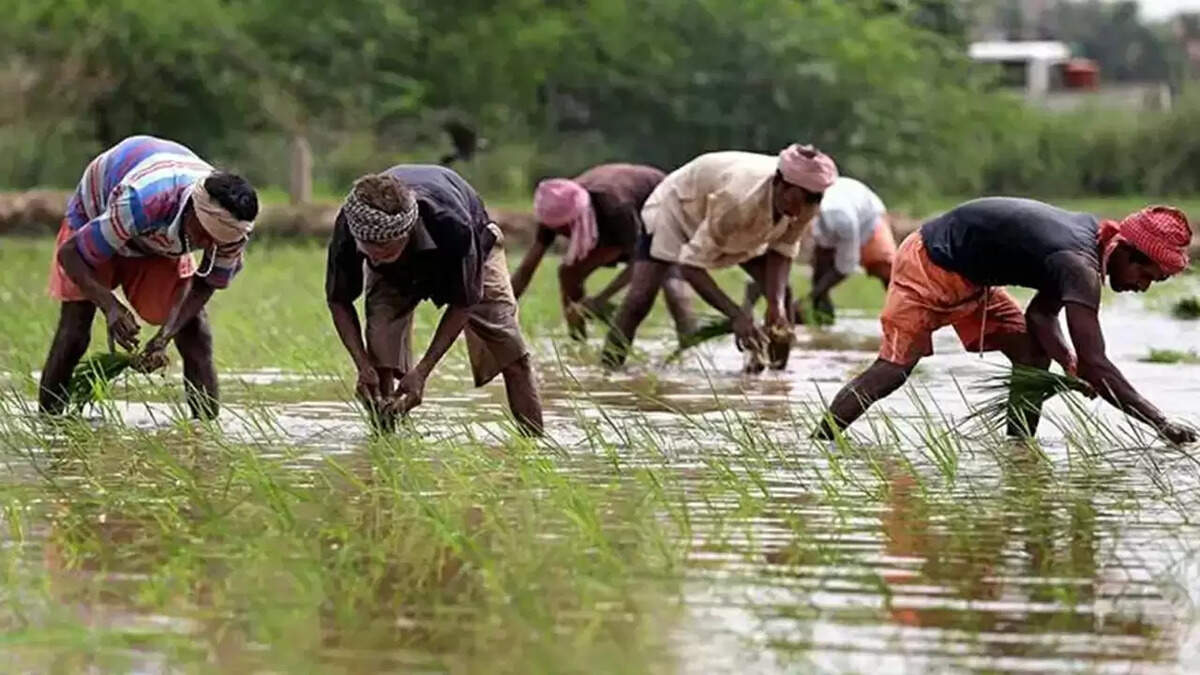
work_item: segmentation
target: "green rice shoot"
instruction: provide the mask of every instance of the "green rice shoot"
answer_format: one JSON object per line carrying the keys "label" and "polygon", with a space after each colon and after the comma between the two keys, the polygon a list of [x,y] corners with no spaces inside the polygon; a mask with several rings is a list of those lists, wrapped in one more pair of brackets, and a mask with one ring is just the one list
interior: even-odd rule
{"label": "green rice shoot", "polygon": [[685,351],[720,337],[733,334],[732,320],[725,317],[712,317],[703,323],[695,330],[681,337],[677,348],[666,358],[665,363],[672,363],[678,360]]}
{"label": "green rice shoot", "polygon": [[87,405],[95,401],[104,399],[112,382],[126,371],[134,361],[134,355],[122,352],[97,352],[86,357],[77,364],[68,385],[67,408],[77,413]]}
{"label": "green rice shoot", "polygon": [[1015,364],[1012,368],[988,377],[981,385],[982,389],[994,394],[968,416],[968,420],[978,420],[986,429],[993,430],[1004,429],[1011,415],[1040,412],[1045,402],[1054,397],[1071,391],[1091,392],[1090,386],[1078,377]]}

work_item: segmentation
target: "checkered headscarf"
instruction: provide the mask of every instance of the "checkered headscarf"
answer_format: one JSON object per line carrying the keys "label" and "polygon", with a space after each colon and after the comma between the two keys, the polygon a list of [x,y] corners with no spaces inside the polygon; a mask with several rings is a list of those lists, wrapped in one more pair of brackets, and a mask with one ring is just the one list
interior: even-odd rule
{"label": "checkered headscarf", "polygon": [[411,192],[406,192],[406,198],[400,213],[392,214],[374,208],[358,197],[352,188],[342,208],[351,235],[357,240],[370,243],[378,243],[392,241],[406,235],[417,222],[419,211],[417,203]]}
{"label": "checkered headscarf", "polygon": [[1165,273],[1172,276],[1181,272],[1189,266],[1188,248],[1193,237],[1187,216],[1180,210],[1167,206],[1150,206],[1127,217],[1121,222],[1106,221],[1101,224],[1099,236],[1102,247],[1102,271],[1106,271],[1108,259],[1119,243],[1125,242],[1141,252],[1160,266]]}

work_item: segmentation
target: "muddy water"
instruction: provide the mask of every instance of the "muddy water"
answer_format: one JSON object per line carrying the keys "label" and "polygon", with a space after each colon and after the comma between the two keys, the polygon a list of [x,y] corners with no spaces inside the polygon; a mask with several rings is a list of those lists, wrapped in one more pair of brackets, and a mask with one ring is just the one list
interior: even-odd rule
{"label": "muddy water", "polygon": [[[1121,438],[1084,458],[1070,423],[1042,425],[1041,453],[981,438],[958,441],[952,461],[934,450],[928,413],[954,425],[987,395],[971,389],[1003,361],[964,354],[951,331],[936,335],[937,356],[923,362],[912,382],[860,425],[857,449],[839,449],[805,440],[812,414],[845,380],[872,360],[878,325],[873,317],[847,313],[835,328],[818,334],[803,332],[787,372],[741,376],[741,356],[725,341],[696,350],[676,366],[657,365],[672,346],[667,336],[650,336],[640,343],[649,356],[620,374],[609,374],[576,360],[553,366],[554,344],[540,343],[547,423],[563,471],[594,472],[595,435],[600,433],[626,463],[667,469],[690,512],[691,540],[681,598],[683,618],[669,633],[682,672],[904,672],[983,671],[1192,672],[1199,667],[1200,535],[1200,473],[1190,457],[1167,451],[1100,403],[1083,403],[1087,416],[1121,427]],[[1185,350],[1200,347],[1200,322],[1183,323],[1141,310],[1136,302],[1118,301],[1103,314],[1110,355],[1141,390],[1169,413],[1200,423],[1200,366],[1140,364],[1149,347]],[[291,440],[287,448],[263,447],[264,455],[285,451],[298,470],[331,455],[357,456],[366,438],[358,412],[332,397],[281,405],[276,424]],[[413,423],[425,435],[505,435],[503,387],[470,389],[462,360],[449,362]],[[166,425],[175,413],[166,405],[138,403],[118,408],[127,424],[150,429]],[[227,435],[254,442],[260,429],[238,405],[236,393],[222,424]],[[247,387],[294,385],[299,375],[271,371],[226,375]],[[169,617],[118,617],[144,630],[189,631]],[[653,453],[638,441],[623,443],[617,429],[656,439]],[[7,483],[34,483],[38,477],[15,464]],[[1069,419],[1068,406],[1055,401],[1047,417]],[[713,490],[715,473],[731,475],[725,490]],[[752,435],[760,452],[736,441]],[[885,414],[897,432],[881,434]],[[160,670],[151,656],[144,668]]]}

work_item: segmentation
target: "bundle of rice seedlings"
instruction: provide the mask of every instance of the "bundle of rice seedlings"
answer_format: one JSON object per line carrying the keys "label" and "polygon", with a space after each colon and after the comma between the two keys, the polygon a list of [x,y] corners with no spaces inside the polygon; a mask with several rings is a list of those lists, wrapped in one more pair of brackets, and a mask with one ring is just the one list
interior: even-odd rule
{"label": "bundle of rice seedlings", "polygon": [[67,385],[67,401],[68,409],[77,413],[88,404],[103,398],[112,382],[130,368],[145,373],[149,373],[166,366],[168,362],[163,352],[152,354],[142,351],[137,353],[115,352],[97,352],[86,357],[77,364]]}
{"label": "bundle of rice seedlings", "polygon": [[968,416],[968,420],[977,420],[989,429],[1003,429],[1006,425],[1011,411],[1015,413],[1038,412],[1046,401],[1057,395],[1071,391],[1090,393],[1091,389],[1087,383],[1077,377],[1067,374],[1060,374],[1045,370],[1018,365],[989,377],[983,382],[983,388],[996,393]]}
{"label": "bundle of rice seedlings", "polygon": [[1172,316],[1178,319],[1185,320],[1191,320],[1200,319],[1200,298],[1196,297],[1189,297],[1179,300],[1172,308]]}
{"label": "bundle of rice seedlings", "polygon": [[87,356],[78,363],[67,386],[67,404],[69,409],[77,413],[88,404],[103,397],[110,383],[134,363],[135,355],[122,352],[99,352]]}
{"label": "bundle of rice seedlings", "polygon": [[716,338],[733,334],[732,321],[726,317],[714,317],[702,324],[695,330],[681,337],[678,346],[667,358],[665,362],[670,363],[679,359],[685,351]]}

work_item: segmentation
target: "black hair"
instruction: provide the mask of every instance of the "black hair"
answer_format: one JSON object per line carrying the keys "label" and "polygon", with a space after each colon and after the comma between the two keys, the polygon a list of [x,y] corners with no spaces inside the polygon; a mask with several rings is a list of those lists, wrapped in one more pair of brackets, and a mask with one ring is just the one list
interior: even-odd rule
{"label": "black hair", "polygon": [[258,216],[259,206],[257,195],[253,187],[242,177],[234,174],[218,171],[206,178],[204,184],[205,190],[225,209],[236,218],[243,221],[252,221]]}

